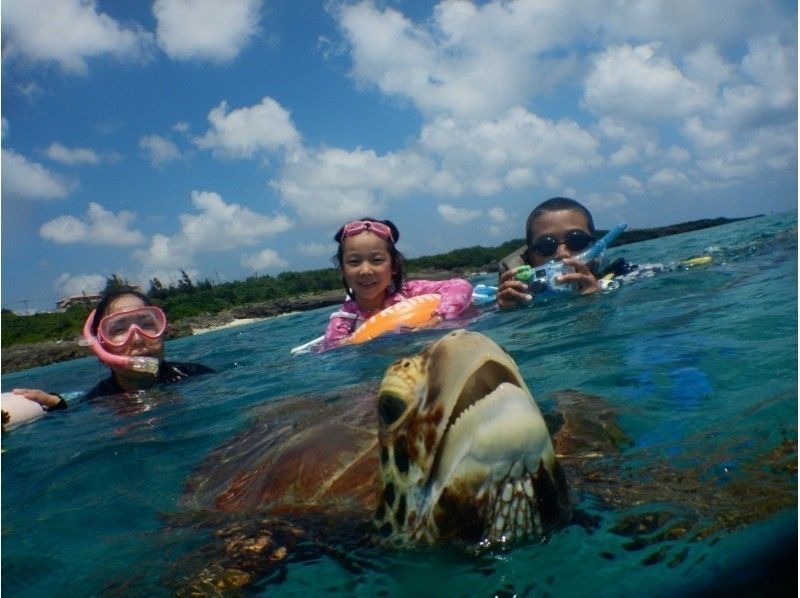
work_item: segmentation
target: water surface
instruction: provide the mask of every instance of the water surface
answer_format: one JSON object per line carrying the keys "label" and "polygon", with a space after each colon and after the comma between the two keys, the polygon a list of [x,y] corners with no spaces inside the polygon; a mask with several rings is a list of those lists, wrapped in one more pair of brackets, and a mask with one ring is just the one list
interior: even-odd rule
{"label": "water surface", "polygon": [[[624,255],[633,262],[667,264],[698,255],[713,255],[711,266],[662,273],[607,293],[506,313],[487,310],[469,328],[490,335],[511,353],[543,409],[551,408],[560,390],[570,389],[599,397],[615,409],[619,423],[633,442],[616,461],[626,479],[657,482],[665,469],[676,469],[688,480],[674,485],[702,482],[711,493],[718,488],[740,488],[716,515],[730,525],[718,527],[702,506],[684,498],[669,501],[658,491],[640,505],[610,509],[583,494],[581,507],[599,520],[595,530],[571,525],[543,544],[529,543],[476,556],[450,549],[351,555],[357,567],[324,555],[291,563],[259,591],[287,594],[435,595],[445,579],[451,595],[666,595],[745,590],[796,579],[781,569],[789,559],[796,573],[797,306],[797,222],[794,214],[770,216],[612,249],[607,257]],[[204,530],[171,530],[164,523],[176,512],[185,480],[213,449],[247,426],[256,406],[289,395],[328,390],[379,378],[391,360],[419,350],[441,333],[431,332],[402,336],[317,355],[290,356],[289,349],[323,333],[331,307],[168,342],[170,360],[203,362],[219,372],[153,391],[132,401],[74,402],[66,412],[54,414],[2,436],[2,590],[10,596],[100,595],[104,594],[167,595],[165,572],[202,541]],[[105,367],[89,358],[5,375],[1,388],[38,387],[58,392],[87,390],[106,375]],[[656,521],[651,528],[624,532],[627,521]],[[493,275],[472,280],[493,284]]]}

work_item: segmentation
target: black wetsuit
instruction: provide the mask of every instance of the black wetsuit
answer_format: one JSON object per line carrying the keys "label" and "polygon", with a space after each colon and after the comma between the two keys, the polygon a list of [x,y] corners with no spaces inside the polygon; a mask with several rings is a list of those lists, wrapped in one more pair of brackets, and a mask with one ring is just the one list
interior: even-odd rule
{"label": "black wetsuit", "polygon": [[[215,372],[212,368],[198,363],[177,363],[162,361],[158,370],[156,384],[172,384],[180,381],[188,377]],[[127,392],[121,388],[113,375],[100,382],[80,399],[85,400]],[[58,394],[60,402],[54,406],[46,409],[48,411],[67,409],[67,402]]]}

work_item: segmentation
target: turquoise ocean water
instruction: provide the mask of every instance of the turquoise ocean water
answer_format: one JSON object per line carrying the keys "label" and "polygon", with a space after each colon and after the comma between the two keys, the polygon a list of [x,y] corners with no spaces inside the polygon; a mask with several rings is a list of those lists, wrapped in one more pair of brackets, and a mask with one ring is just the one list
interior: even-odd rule
{"label": "turquoise ocean water", "polygon": [[[629,479],[681,486],[683,479],[700,480],[711,491],[730,483],[742,489],[720,513],[730,524],[700,537],[695,505],[667,501],[659,491],[639,505],[608,509],[585,495],[580,506],[599,521],[593,529],[570,525],[543,544],[529,543],[477,556],[446,548],[357,555],[363,565],[350,568],[328,554],[289,563],[283,573],[256,591],[289,595],[329,593],[353,595],[558,596],[686,595],[781,586],[782,577],[796,575],[797,510],[796,454],[782,449],[797,445],[797,215],[791,212],[611,249],[608,258],[623,255],[635,263],[669,263],[699,255],[713,255],[711,266],[666,272],[628,284],[613,292],[507,313],[486,310],[468,327],[493,337],[514,357],[540,405],[546,410],[559,390],[570,389],[599,396],[616,410],[619,423],[634,443],[617,458]],[[164,523],[177,508],[185,480],[211,450],[247,426],[256,406],[280,397],[333,389],[361,381],[378,380],[391,360],[419,350],[440,334],[434,331],[394,337],[319,355],[290,356],[289,349],[321,334],[331,308],[291,315],[169,342],[166,351],[173,361],[201,361],[219,372],[155,391],[129,402],[80,403],[2,436],[2,593],[9,596],[170,595],[163,581],[171,566],[199,541],[202,532],[181,532]],[[2,376],[3,392],[22,385],[60,392],[87,390],[107,374],[96,360],[88,358]],[[624,532],[630,517],[660,513],[651,527]],[[681,474],[660,483],[657,471],[666,463]],[[494,275],[471,280],[493,285]]]}

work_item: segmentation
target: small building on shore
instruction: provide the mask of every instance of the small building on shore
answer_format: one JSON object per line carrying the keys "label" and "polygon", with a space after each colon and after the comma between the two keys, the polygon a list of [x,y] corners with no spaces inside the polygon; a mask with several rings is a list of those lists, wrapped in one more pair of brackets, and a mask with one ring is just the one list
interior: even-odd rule
{"label": "small building on shore", "polygon": [[62,312],[75,305],[85,305],[91,307],[97,304],[101,296],[98,292],[89,294],[76,295],[61,299],[56,304],[57,310]]}

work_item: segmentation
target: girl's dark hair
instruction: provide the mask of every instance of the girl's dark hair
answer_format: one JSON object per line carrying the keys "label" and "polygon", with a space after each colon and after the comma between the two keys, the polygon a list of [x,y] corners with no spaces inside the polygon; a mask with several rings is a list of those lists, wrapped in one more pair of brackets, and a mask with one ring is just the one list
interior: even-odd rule
{"label": "girl's dark hair", "polygon": [[523,253],[523,258],[526,263],[532,264],[532,257],[530,254],[530,247],[533,241],[532,232],[532,228],[535,220],[543,213],[569,210],[578,211],[584,215],[591,235],[595,235],[595,228],[592,216],[586,207],[574,199],[563,197],[555,197],[544,201],[531,211],[527,220],[526,227],[526,241],[527,247]]}
{"label": "girl's dark hair", "polygon": [[117,298],[124,295],[133,295],[141,299],[145,305],[154,305],[148,297],[136,288],[126,285],[121,285],[105,292],[97,304],[94,317],[92,321],[91,328],[92,333],[96,336],[100,322],[106,314],[105,313],[108,308],[110,303]]}
{"label": "girl's dark hair", "polygon": [[[383,223],[390,228],[394,241],[386,239],[387,249],[391,258],[393,271],[392,282],[395,292],[399,291],[402,287],[406,274],[406,261],[402,253],[398,251],[395,245],[399,239],[400,234],[396,225],[391,220],[380,220],[369,217],[365,217],[357,220]],[[334,239],[338,244],[337,253],[330,259],[340,271],[343,271],[343,250],[342,237],[345,224],[335,234]],[[342,282],[349,297],[350,290],[343,275]]]}

